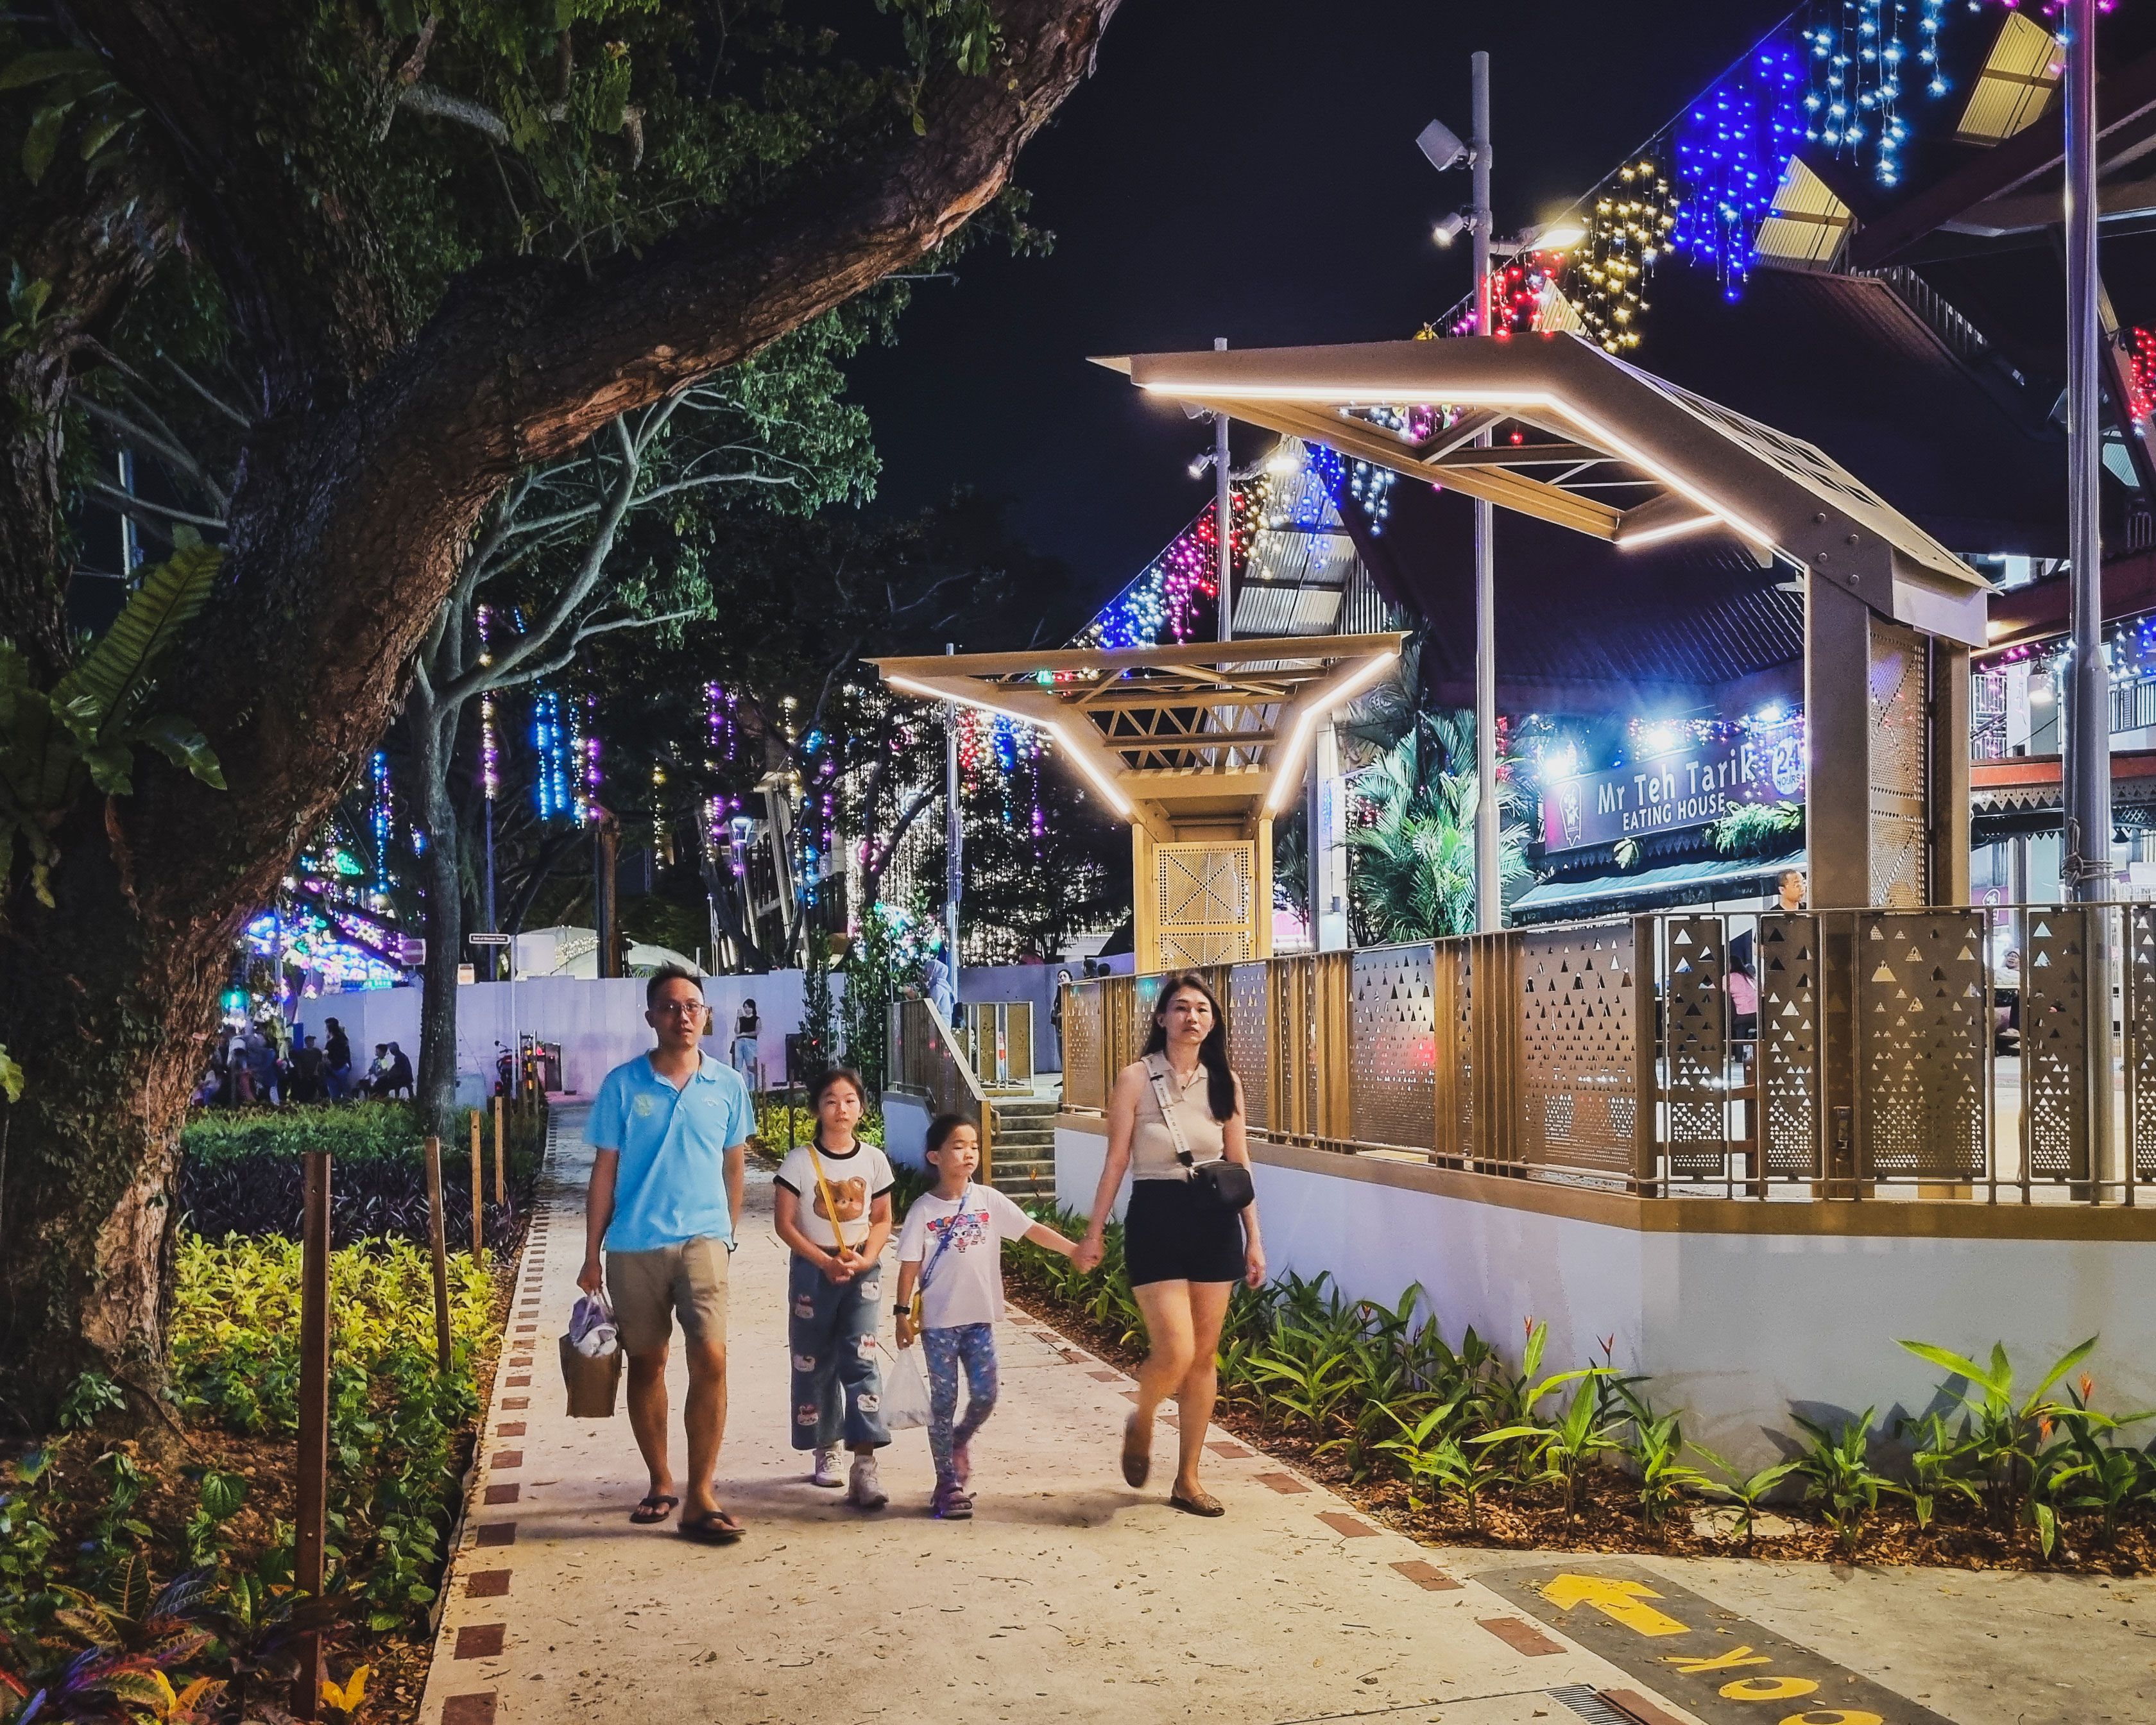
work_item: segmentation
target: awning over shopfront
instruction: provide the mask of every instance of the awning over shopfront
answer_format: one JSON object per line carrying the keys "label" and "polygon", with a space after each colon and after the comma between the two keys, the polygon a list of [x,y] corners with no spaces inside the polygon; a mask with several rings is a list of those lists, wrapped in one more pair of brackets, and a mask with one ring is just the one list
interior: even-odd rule
{"label": "awning over shopfront", "polygon": [[1807,869],[1806,854],[1800,850],[1772,859],[1725,859],[1678,864],[1589,880],[1546,882],[1530,890],[1508,906],[1508,920],[1515,924],[1629,914],[1686,904],[1772,893],[1783,870]]}

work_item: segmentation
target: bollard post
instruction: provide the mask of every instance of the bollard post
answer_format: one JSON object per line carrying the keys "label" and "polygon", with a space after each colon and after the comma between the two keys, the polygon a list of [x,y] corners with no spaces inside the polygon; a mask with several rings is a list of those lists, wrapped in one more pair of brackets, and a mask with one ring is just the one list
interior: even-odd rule
{"label": "bollard post", "polygon": [[470,1150],[471,1203],[471,1253],[475,1264],[480,1260],[483,1250],[483,1166],[480,1111],[476,1107],[471,1111]]}
{"label": "bollard post", "polygon": [[[324,1587],[328,1421],[329,1289],[331,1155],[325,1152],[309,1152],[305,1159],[299,1414],[295,1522],[295,1582],[300,1592],[320,1598]],[[294,1679],[290,1711],[300,1720],[318,1717],[323,1671],[320,1633],[302,1636],[298,1645],[299,1667]]]}
{"label": "bollard post", "polygon": [[503,1127],[504,1100],[498,1093],[494,1099],[494,1146],[495,1197],[497,1205],[506,1204],[505,1146]]}
{"label": "bollard post", "polygon": [[425,1140],[425,1156],[428,1185],[439,1368],[446,1374],[451,1368],[452,1356],[439,1138],[429,1134]]}

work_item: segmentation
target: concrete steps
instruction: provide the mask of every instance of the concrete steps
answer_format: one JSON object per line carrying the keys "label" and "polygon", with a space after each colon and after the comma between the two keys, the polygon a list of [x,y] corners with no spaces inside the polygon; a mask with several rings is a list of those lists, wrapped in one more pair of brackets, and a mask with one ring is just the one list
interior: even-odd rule
{"label": "concrete steps", "polygon": [[1034,1096],[991,1098],[993,1118],[992,1183],[1008,1194],[1018,1199],[1052,1200],[1055,1194],[1055,1120],[1060,1106],[1057,1100]]}

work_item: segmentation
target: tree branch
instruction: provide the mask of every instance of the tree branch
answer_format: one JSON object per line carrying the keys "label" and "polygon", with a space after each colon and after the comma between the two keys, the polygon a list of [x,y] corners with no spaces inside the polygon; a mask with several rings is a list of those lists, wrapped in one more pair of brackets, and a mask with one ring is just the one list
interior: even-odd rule
{"label": "tree branch", "polygon": [[202,516],[172,508],[133,495],[101,480],[91,480],[87,489],[124,515],[145,514],[170,521],[222,531],[228,527],[226,520]]}

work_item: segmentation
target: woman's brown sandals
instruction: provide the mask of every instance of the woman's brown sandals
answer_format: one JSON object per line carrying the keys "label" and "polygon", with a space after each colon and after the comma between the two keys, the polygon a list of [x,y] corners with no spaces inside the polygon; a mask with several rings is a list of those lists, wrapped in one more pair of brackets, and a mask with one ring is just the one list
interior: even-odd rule
{"label": "woman's brown sandals", "polygon": [[1140,1440],[1137,1430],[1138,1420],[1135,1412],[1127,1421],[1124,1433],[1122,1461],[1122,1474],[1127,1485],[1135,1489],[1143,1487],[1149,1476],[1150,1466],[1149,1440]]}

